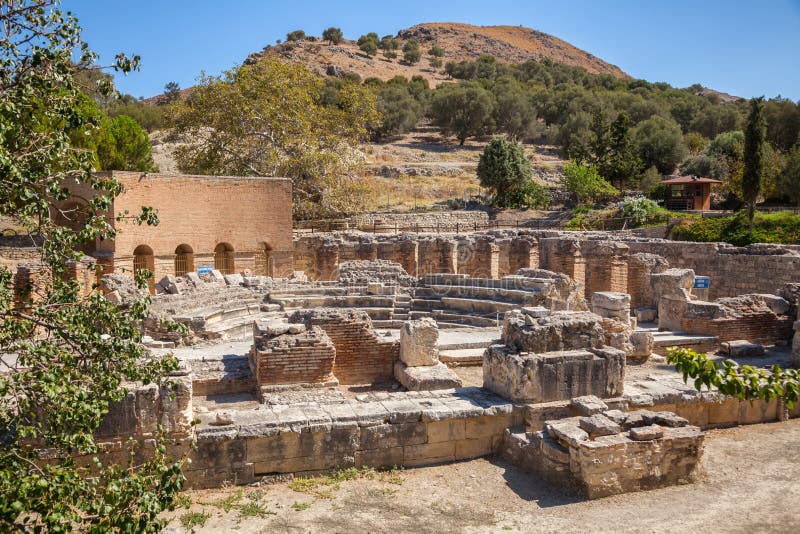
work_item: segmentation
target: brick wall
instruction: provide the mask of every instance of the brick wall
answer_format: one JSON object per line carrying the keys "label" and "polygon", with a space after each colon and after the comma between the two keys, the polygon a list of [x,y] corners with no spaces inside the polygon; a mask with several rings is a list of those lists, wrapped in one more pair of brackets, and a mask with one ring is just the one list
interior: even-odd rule
{"label": "brick wall", "polygon": [[744,312],[741,317],[729,318],[715,318],[695,317],[681,319],[681,329],[690,333],[701,334],[708,334],[718,336],[720,342],[744,339],[754,343],[772,344],[777,341],[790,339],[793,332],[793,318],[785,315],[776,315],[770,312]]}
{"label": "brick wall", "polygon": [[393,380],[393,367],[399,356],[399,343],[382,339],[375,334],[369,317],[363,310],[339,309],[319,309],[315,310],[304,310],[292,316],[291,322],[304,322],[309,325],[320,327],[330,338],[336,350],[333,374],[341,384],[360,384],[381,382]]}
{"label": "brick wall", "polygon": [[[177,246],[184,244],[190,246],[195,256],[195,267],[205,264],[213,264],[213,251],[219,243],[228,243],[234,250],[236,271],[255,268],[255,254],[268,246],[273,275],[288,275],[292,269],[292,193],[290,180],[281,178],[223,177],[149,174],[114,171],[113,176],[123,184],[125,191],[114,202],[113,215],[122,215],[126,210],[132,215],[139,213],[142,205],[157,208],[160,222],[156,227],[117,223],[118,233],[115,240],[98,241],[97,257],[114,257],[115,269],[132,269],[133,251],[140,245],[146,245],[153,250],[156,278],[175,271],[174,260]],[[69,187],[80,198],[90,198],[92,194],[84,185],[73,185]]]}
{"label": "brick wall", "polygon": [[627,292],[628,284],[627,280],[628,270],[628,247],[621,243],[606,241],[586,241],[581,244],[582,255],[586,258],[585,285],[585,294],[588,298],[594,293],[600,291]]}
{"label": "brick wall", "polygon": [[333,370],[336,353],[333,342],[320,327],[312,327],[307,331],[296,335],[288,334],[272,337],[260,332],[254,325],[256,334],[250,356],[251,368],[259,386],[270,385],[307,383],[324,383],[333,381]]}
{"label": "brick wall", "polygon": [[631,297],[631,308],[650,307],[656,307],[657,303],[654,300],[651,284],[651,274],[662,272],[669,268],[669,264],[665,258],[654,254],[642,253],[630,254],[628,261],[627,284],[627,292]]}

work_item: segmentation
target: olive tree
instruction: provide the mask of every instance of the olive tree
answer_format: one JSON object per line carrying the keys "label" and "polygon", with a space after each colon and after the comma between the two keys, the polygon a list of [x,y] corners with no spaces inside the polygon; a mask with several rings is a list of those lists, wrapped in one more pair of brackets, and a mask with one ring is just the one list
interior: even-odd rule
{"label": "olive tree", "polygon": [[477,172],[481,186],[493,191],[495,205],[504,208],[532,208],[547,205],[548,196],[544,188],[535,182],[532,177],[532,167],[519,144],[499,137],[491,140],[480,157]]}

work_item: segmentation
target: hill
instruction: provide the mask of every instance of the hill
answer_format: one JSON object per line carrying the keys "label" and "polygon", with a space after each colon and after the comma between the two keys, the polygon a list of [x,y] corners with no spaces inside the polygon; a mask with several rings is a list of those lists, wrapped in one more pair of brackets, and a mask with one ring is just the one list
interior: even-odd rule
{"label": "hill", "polygon": [[417,75],[423,76],[434,86],[449,79],[446,74],[429,66],[426,52],[435,44],[445,50],[444,62],[473,60],[486,53],[505,63],[520,63],[530,59],[540,60],[548,58],[556,62],[585,68],[588,72],[596,74],[608,74],[618,77],[629,77],[622,70],[554,36],[521,26],[479,26],[457,23],[424,23],[399,31],[396,36],[401,43],[413,39],[418,41],[423,54],[422,60],[415,65],[404,64],[400,58],[389,60],[381,54],[371,58],[360,50],[355,42],[346,40],[336,46],[313,37],[269,47],[250,56],[251,61],[263,55],[273,55],[291,62],[303,64],[322,75],[341,75],[348,72],[355,72],[363,78],[374,77],[386,80],[398,75],[408,78]]}

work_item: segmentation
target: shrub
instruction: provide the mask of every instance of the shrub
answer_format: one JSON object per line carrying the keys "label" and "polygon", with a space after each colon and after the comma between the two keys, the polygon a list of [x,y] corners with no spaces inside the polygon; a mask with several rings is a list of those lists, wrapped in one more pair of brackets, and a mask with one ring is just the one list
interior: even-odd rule
{"label": "shrub", "polygon": [[587,165],[573,161],[564,166],[564,175],[562,179],[563,186],[581,203],[589,201],[595,202],[607,199],[618,194],[618,190],[601,177],[594,165]]}
{"label": "shrub", "polygon": [[286,41],[297,41],[305,39],[306,37],[304,30],[295,30],[286,34]]}
{"label": "shrub", "polygon": [[323,39],[327,40],[332,44],[340,44],[343,40],[343,33],[341,29],[336,27],[330,27],[323,31],[322,35]]}
{"label": "shrub", "polygon": [[647,219],[655,215],[660,209],[657,203],[645,197],[626,197],[623,201],[618,204],[621,216],[629,220],[638,226],[644,224]]}
{"label": "shrub", "polygon": [[494,204],[499,207],[506,208],[528,208],[546,205],[548,197],[546,191],[532,179],[532,168],[520,145],[502,138],[494,138],[487,146],[480,158],[477,171],[481,186],[492,190],[495,195]]}

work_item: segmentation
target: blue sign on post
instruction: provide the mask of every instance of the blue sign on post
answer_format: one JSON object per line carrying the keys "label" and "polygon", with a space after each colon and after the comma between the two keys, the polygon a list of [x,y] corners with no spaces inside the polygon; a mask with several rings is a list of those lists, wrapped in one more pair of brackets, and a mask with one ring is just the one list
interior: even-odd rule
{"label": "blue sign on post", "polygon": [[694,280],[693,289],[706,289],[710,288],[710,278],[707,276],[696,276]]}
{"label": "blue sign on post", "polygon": [[212,266],[199,266],[197,269],[197,273],[198,275],[209,274],[212,272],[213,268]]}

